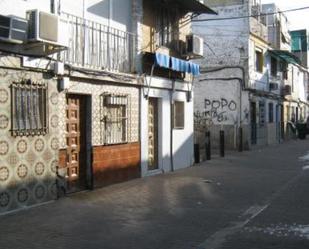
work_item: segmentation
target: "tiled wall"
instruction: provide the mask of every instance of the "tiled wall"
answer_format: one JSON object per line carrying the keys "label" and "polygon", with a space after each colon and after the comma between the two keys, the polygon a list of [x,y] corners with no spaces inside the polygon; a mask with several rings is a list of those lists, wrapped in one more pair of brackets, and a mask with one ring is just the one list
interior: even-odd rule
{"label": "tiled wall", "polygon": [[[128,137],[128,142],[135,142],[139,141],[139,92],[138,88],[132,87],[113,85],[110,83],[99,81],[94,83],[71,80],[71,86],[67,93],[86,94],[91,96],[92,108],[92,130],[92,146],[103,145],[103,139],[104,135],[103,124],[100,120],[101,119],[100,114],[102,107],[100,103],[100,95],[106,92],[116,94],[128,94],[129,101],[128,108],[128,130],[129,128]],[[60,148],[66,148],[65,132],[66,128],[65,123],[65,118],[66,92],[63,92],[60,94],[59,105],[60,110],[59,113],[61,115],[60,122],[60,130],[61,134],[60,141]]]}
{"label": "tiled wall", "polygon": [[120,182],[126,181],[135,178],[140,177],[140,143],[132,143],[130,144],[117,145],[109,146],[97,146],[93,148],[93,171],[94,187],[99,187],[104,186],[115,183]]}
{"label": "tiled wall", "polygon": [[[58,163],[58,151],[59,147],[58,130],[58,124],[59,120],[58,111],[58,95],[56,81],[49,75],[40,73],[0,69],[0,213],[48,201],[56,198],[56,170]],[[17,82],[23,79],[30,79],[33,81],[47,82],[48,86],[48,98],[49,120],[49,131],[47,135],[33,136],[13,137],[10,132],[11,122],[11,99],[10,86],[13,81]]]}

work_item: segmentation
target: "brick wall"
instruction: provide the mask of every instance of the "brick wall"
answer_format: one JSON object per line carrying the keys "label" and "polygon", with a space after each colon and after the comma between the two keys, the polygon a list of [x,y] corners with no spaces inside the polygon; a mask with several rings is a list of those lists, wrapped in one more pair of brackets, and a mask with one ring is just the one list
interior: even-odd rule
{"label": "brick wall", "polygon": [[93,171],[94,187],[99,187],[109,185],[115,183],[121,182],[140,177],[140,143],[131,143],[129,144],[118,145],[108,146],[97,146],[93,147]]}

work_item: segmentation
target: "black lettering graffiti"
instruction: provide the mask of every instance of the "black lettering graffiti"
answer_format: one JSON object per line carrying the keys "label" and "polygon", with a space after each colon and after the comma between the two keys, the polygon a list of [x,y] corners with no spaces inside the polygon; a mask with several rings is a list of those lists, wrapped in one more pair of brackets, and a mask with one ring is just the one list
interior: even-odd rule
{"label": "black lettering graffiti", "polygon": [[235,112],[237,109],[237,103],[233,100],[229,101],[224,98],[219,99],[221,100],[215,99],[216,100],[205,99],[204,102],[204,112],[196,111],[194,115],[195,124],[201,126],[205,125],[210,122],[216,122],[220,123],[228,120],[229,118],[228,114],[231,112]]}

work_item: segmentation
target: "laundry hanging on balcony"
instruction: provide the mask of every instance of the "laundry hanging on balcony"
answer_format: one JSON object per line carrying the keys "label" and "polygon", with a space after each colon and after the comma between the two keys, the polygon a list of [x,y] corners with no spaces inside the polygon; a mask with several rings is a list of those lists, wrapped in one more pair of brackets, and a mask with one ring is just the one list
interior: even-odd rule
{"label": "laundry hanging on balcony", "polygon": [[165,68],[170,69],[174,71],[186,73],[189,73],[195,76],[199,75],[200,73],[200,66],[197,64],[183,60],[173,57],[159,53],[155,53],[155,64],[158,66]]}

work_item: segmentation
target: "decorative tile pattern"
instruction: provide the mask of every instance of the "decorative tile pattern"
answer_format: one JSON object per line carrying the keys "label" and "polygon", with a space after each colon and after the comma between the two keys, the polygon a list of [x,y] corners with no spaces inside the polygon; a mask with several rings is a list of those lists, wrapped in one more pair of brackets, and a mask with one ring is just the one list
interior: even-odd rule
{"label": "decorative tile pattern", "polygon": [[[93,145],[103,145],[104,130],[103,123],[99,120],[102,120],[101,114],[102,110],[102,105],[100,101],[100,96],[104,93],[110,93],[122,95],[128,95],[129,101],[127,108],[128,110],[128,142],[137,142],[139,139],[139,92],[138,88],[126,86],[112,85],[112,83],[108,84],[94,84],[83,82],[79,82],[71,81],[72,85],[69,91],[73,93],[87,94],[91,95],[92,108],[92,112],[90,116],[92,123],[92,141]],[[60,93],[58,107],[59,105],[59,127],[61,132],[59,144],[61,148],[65,148],[66,144],[65,129],[66,131],[65,122],[66,113],[65,109],[66,101],[65,103],[66,97],[65,93]]]}
{"label": "decorative tile pattern", "polygon": [[56,105],[58,104],[58,93],[54,92],[51,94],[50,100],[51,104]]}
{"label": "decorative tile pattern", "polygon": [[53,128],[57,128],[58,126],[59,121],[59,117],[57,115],[53,115],[51,118],[51,127]]}
{"label": "decorative tile pattern", "polygon": [[7,154],[9,151],[9,143],[6,141],[0,141],[0,155],[3,156],[7,155]]}
{"label": "decorative tile pattern", "polygon": [[5,129],[8,127],[9,123],[9,118],[5,115],[1,114],[3,115],[0,115],[0,129],[4,130]]}
{"label": "decorative tile pattern", "polygon": [[59,148],[59,142],[58,138],[52,138],[51,141],[51,149],[56,150],[60,149]]}
{"label": "decorative tile pattern", "polygon": [[17,149],[18,153],[22,154],[26,152],[28,147],[27,142],[27,141],[23,139],[21,140],[17,143]]}
{"label": "decorative tile pattern", "polygon": [[[52,190],[51,186],[56,183],[56,170],[58,162],[58,150],[51,150],[51,143],[55,149],[59,134],[58,128],[59,116],[59,97],[57,89],[57,82],[52,78],[47,80],[41,73],[37,73],[25,71],[17,71],[4,69],[0,69],[0,213],[20,208],[25,206],[50,200],[55,198],[56,194]],[[10,84],[14,81],[18,81],[22,79],[30,79],[37,82],[44,81],[48,84],[49,103],[48,107],[49,111],[49,133],[41,136],[33,136],[13,137],[10,132],[11,114]]]}
{"label": "decorative tile pattern", "polygon": [[58,160],[53,160],[51,163],[50,170],[51,168],[51,172],[56,173],[58,165]]}
{"label": "decorative tile pattern", "polygon": [[1,103],[3,104],[8,102],[9,94],[7,90],[5,89],[0,89],[0,103]]}
{"label": "decorative tile pattern", "polygon": [[28,200],[29,196],[28,191],[26,188],[24,188],[20,189],[17,193],[17,198],[18,202],[23,203],[24,203]]}
{"label": "decorative tile pattern", "polygon": [[0,207],[7,207],[9,205],[10,201],[10,195],[6,192],[2,192],[4,193],[0,193]]}
{"label": "decorative tile pattern", "polygon": [[42,138],[38,138],[35,142],[35,150],[38,152],[42,152],[44,150],[45,144],[44,140]]}
{"label": "decorative tile pattern", "polygon": [[44,172],[45,168],[44,164],[42,162],[38,162],[37,164],[36,162],[35,169],[35,174],[39,176],[42,176]]}
{"label": "decorative tile pattern", "polygon": [[18,177],[22,179],[26,178],[26,177],[28,174],[28,167],[24,164],[22,164],[18,166],[17,169],[17,173]]}
{"label": "decorative tile pattern", "polygon": [[0,182],[3,182],[8,180],[9,178],[9,171],[8,167],[3,166],[1,167],[0,168]]}
{"label": "decorative tile pattern", "polygon": [[43,185],[39,185],[35,187],[35,192],[34,190],[35,196],[35,198],[38,199],[43,199],[45,195],[45,191],[46,191],[44,186]]}

